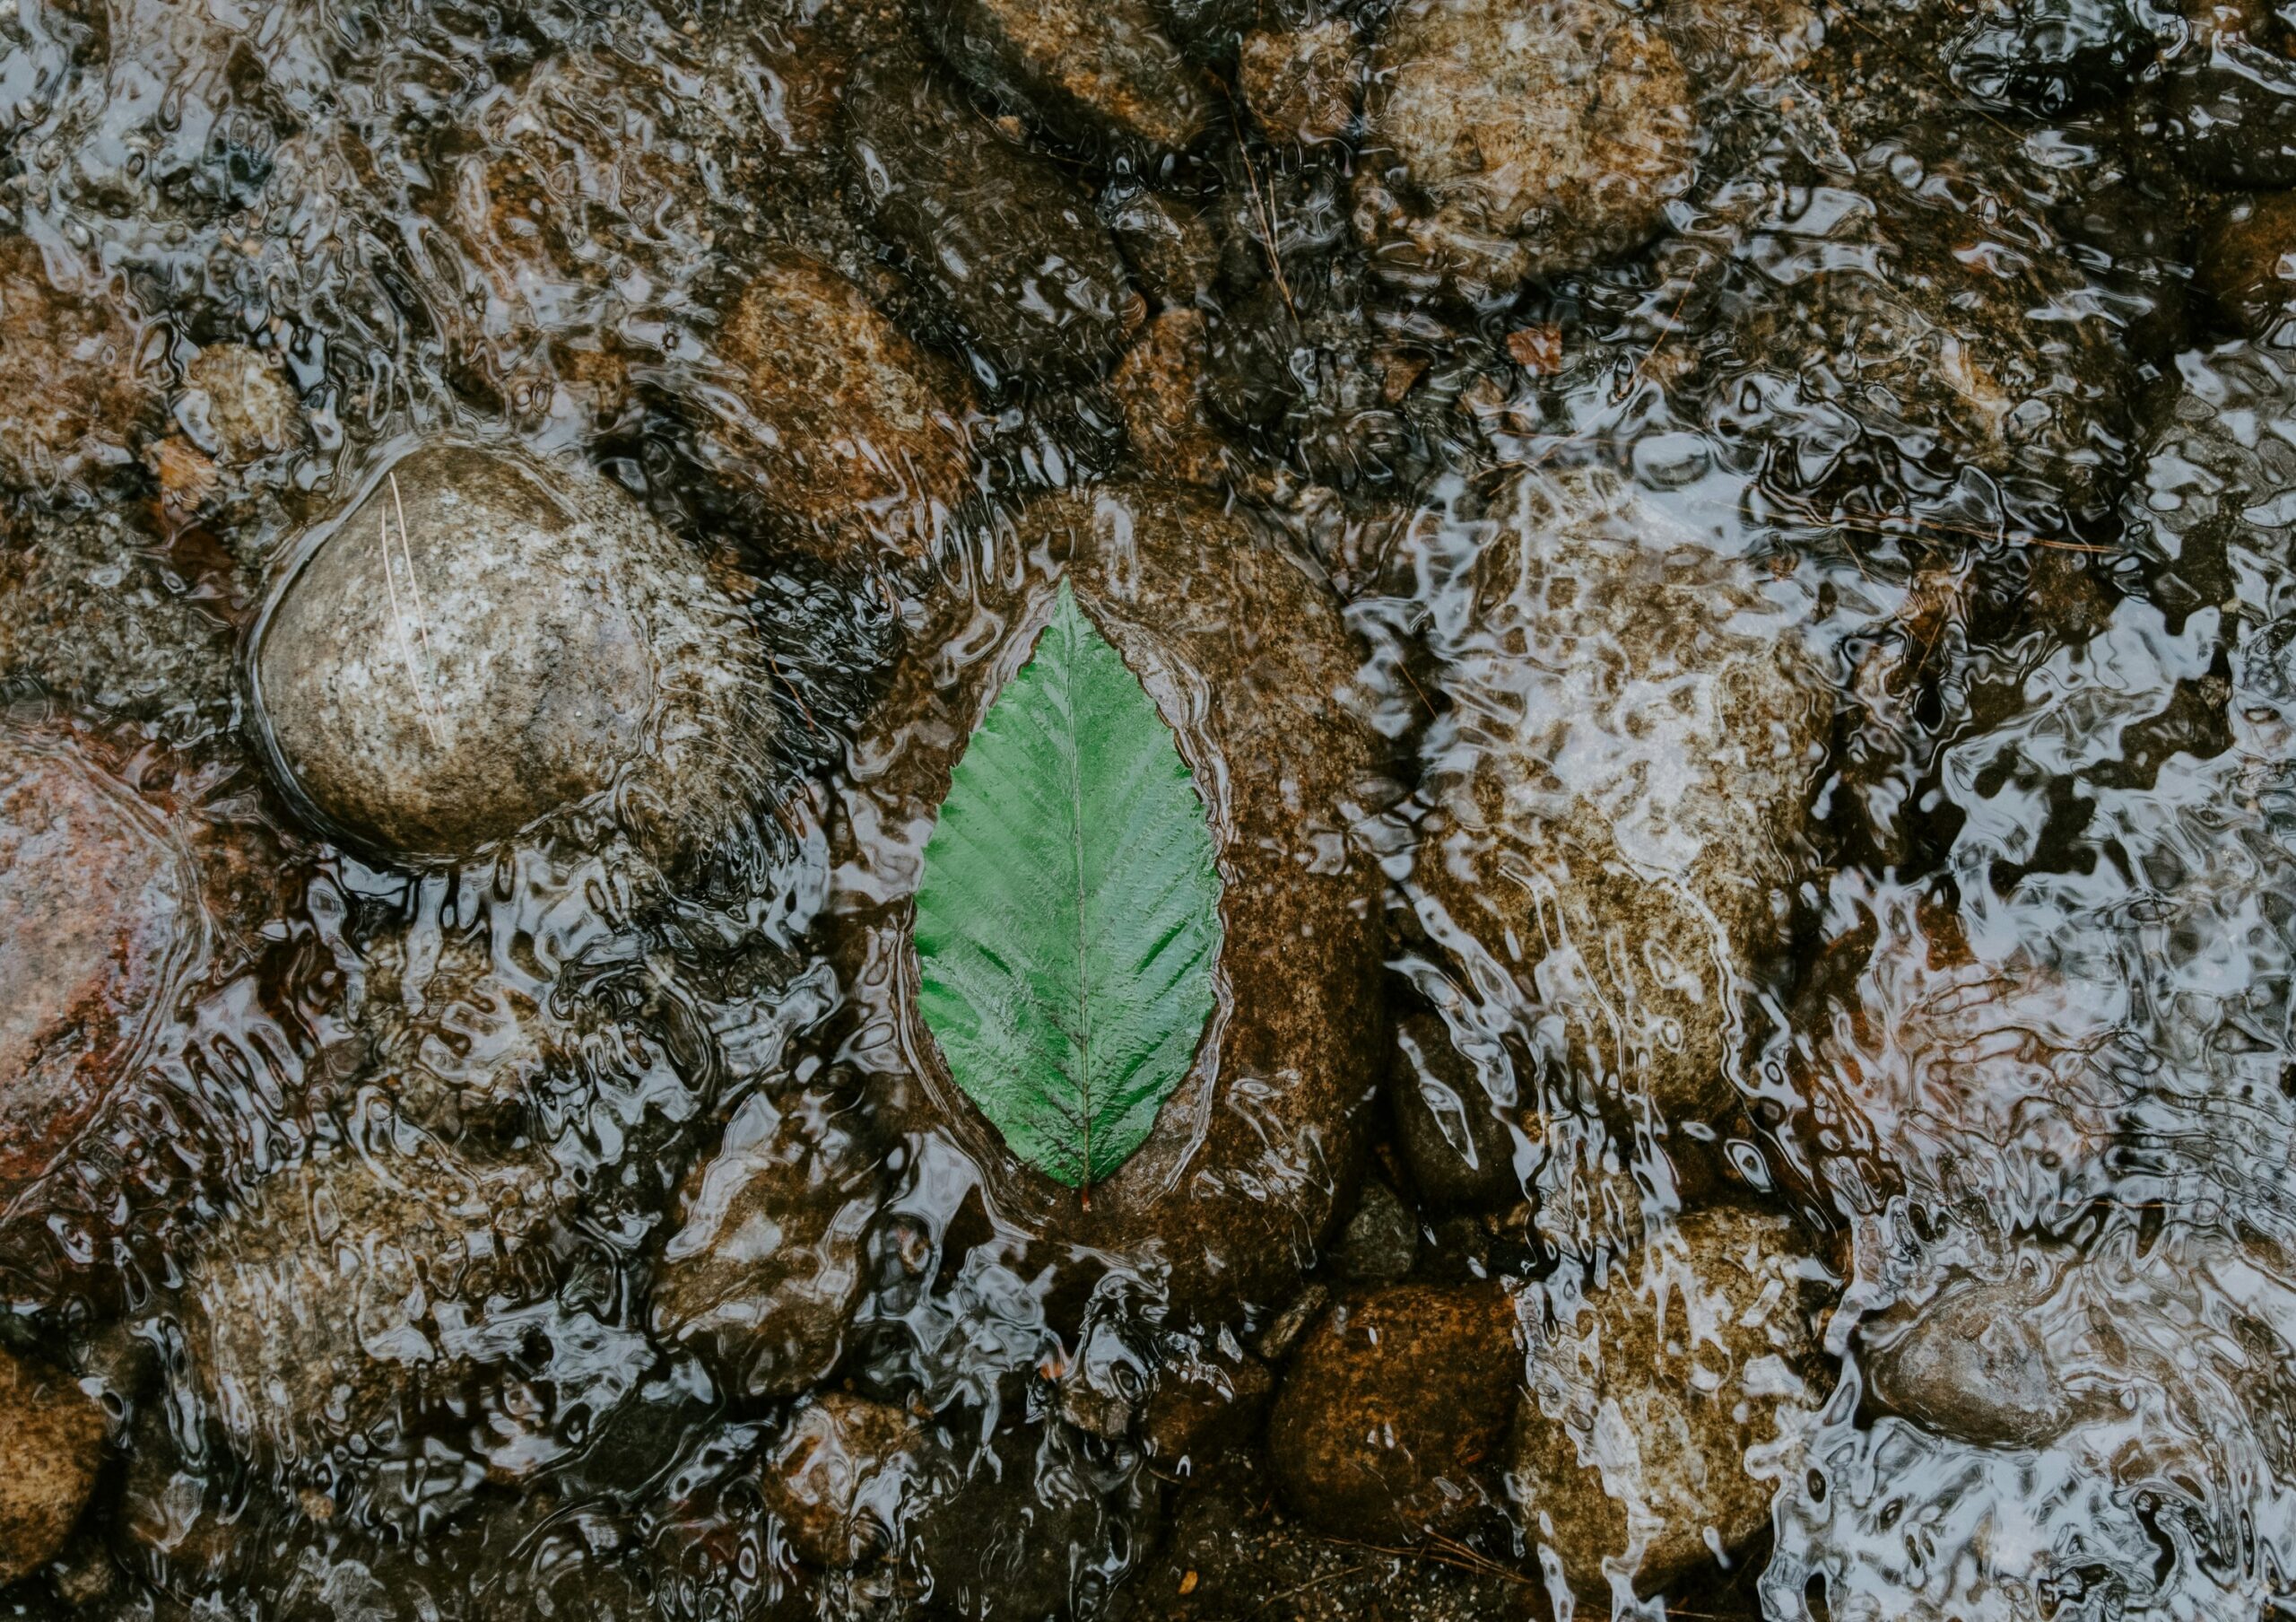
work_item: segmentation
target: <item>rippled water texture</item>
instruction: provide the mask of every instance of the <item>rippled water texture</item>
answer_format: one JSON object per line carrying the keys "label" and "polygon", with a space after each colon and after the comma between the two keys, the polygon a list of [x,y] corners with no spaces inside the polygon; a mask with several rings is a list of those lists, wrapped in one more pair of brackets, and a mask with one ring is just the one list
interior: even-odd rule
{"label": "rippled water texture", "polygon": [[[0,1612],[115,1622],[1776,1618],[1779,1622],[2254,1622],[2296,1608],[2296,21],[2266,4],[2095,0],[0,0]],[[1057,1085],[1065,1054],[1125,1090],[1078,1104]]]}

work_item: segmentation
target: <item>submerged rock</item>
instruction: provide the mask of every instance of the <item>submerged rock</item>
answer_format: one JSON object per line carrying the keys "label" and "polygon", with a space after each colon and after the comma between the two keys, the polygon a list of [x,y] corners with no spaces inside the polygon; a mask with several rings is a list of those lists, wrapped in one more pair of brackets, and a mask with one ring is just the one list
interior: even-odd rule
{"label": "submerged rock", "polygon": [[1139,289],[1166,309],[1196,307],[1212,302],[1221,267],[1222,248],[1205,211],[1191,202],[1158,194],[1135,177],[1120,174],[1102,189],[1094,202],[1098,216],[1111,231]]}
{"label": "submerged rock", "polygon": [[2286,323],[2296,306],[2296,193],[2280,192],[2235,199],[2218,212],[2205,226],[2196,248],[2195,280],[2234,322],[2251,337],[2264,340]]}
{"label": "submerged rock", "polygon": [[815,1566],[848,1567],[897,1549],[911,1516],[949,1467],[923,1423],[901,1408],[831,1391],[808,1400],[795,1411],[768,1452],[759,1487],[766,1507],[779,1519],[796,1555]]}
{"label": "submerged rock", "polygon": [[2013,1284],[1978,1284],[1949,1293],[1926,1307],[1911,1325],[1876,1351],[1868,1367],[1874,1393],[1883,1404],[1942,1435],[1984,1444],[2033,1446],[2066,1430],[2081,1410],[2074,1393],[2064,1385],[2041,1334],[2029,1317],[2024,1290]]}
{"label": "submerged rock", "polygon": [[922,350],[871,305],[860,289],[818,259],[787,250],[771,253],[736,301],[720,337],[720,355],[739,379],[737,398],[718,406],[704,438],[721,467],[745,473],[752,464],[757,493],[791,541],[825,558],[923,557],[971,485],[963,421],[969,408],[965,381],[948,362]]}
{"label": "submerged rock", "polygon": [[1115,359],[1144,312],[1127,282],[1122,259],[1086,193],[1048,161],[1003,137],[987,120],[952,98],[930,74],[893,61],[879,61],[859,70],[845,100],[848,149],[855,170],[854,191],[875,231],[892,246],[996,373],[1058,379],[1100,372]]}
{"label": "submerged rock", "polygon": [[1272,1472],[1288,1504],[1306,1521],[1329,1535],[1382,1546],[1467,1530],[1485,1505],[1500,1501],[1500,1464],[1511,1409],[1524,1372],[1512,1299],[1496,1285],[1464,1287],[1399,1284],[1343,1297],[1303,1342],[1283,1377],[1269,1420],[1267,1445]]}
{"label": "submerged rock", "polygon": [[1215,104],[1195,68],[1169,38],[1155,0],[918,0],[926,31],[959,74],[999,100],[1025,110],[1057,136],[1088,150],[1109,148],[1148,161],[1191,145],[1209,125]]}
{"label": "submerged rock", "polygon": [[1201,395],[1206,359],[1205,315],[1193,309],[1171,309],[1160,313],[1119,364],[1109,383],[1123,414],[1127,438],[1142,469],[1155,479],[1219,488],[1229,478],[1234,458],[1209,419]]}
{"label": "submerged rock", "polygon": [[[1708,552],[1661,514],[1604,477],[1521,480],[1476,524],[1435,531],[1413,565],[1422,601],[1452,589],[1473,594],[1436,638],[1439,685],[1456,706],[1429,729],[1422,796],[1428,806],[1409,888],[1420,923],[1478,1000],[1493,1040],[1535,1030],[1555,1051],[1524,1058],[1556,1060],[1591,1096],[1644,1102],[1665,1121],[1707,1119],[1726,1105],[1759,973],[1785,946],[1792,888],[1806,868],[1807,797],[1828,737],[1831,688],[1772,618],[1746,571]],[[1529,1100],[1486,1094],[1508,1109]]]}
{"label": "submerged rock", "polygon": [[1637,249],[1660,229],[1665,205],[1690,185],[1697,130],[1688,83],[1668,40],[1639,16],[1607,0],[1541,0],[1526,10],[1493,0],[1410,0],[1389,19],[1374,53],[1354,211],[1357,236],[1372,249],[1377,273],[1413,287],[1443,287],[1472,303],[1502,300],[1527,279],[1599,266]]}
{"label": "submerged rock", "polygon": [[[942,619],[894,670],[874,719],[854,746],[838,896],[859,1026],[872,1035],[853,1048],[881,1124],[911,1140],[913,1157],[935,1164],[954,1150],[980,1171],[985,1201],[1002,1236],[1034,1260],[1017,1270],[1053,1265],[1078,1296],[1112,1265],[1165,1295],[1173,1328],[1273,1312],[1289,1295],[1343,1210],[1353,1183],[1381,1049],[1379,882],[1370,857],[1349,845],[1368,801],[1384,793],[1375,739],[1345,706],[1358,657],[1326,584],[1305,563],[1203,494],[1152,485],[1117,485],[1042,497],[1020,514],[999,562],[942,605]],[[910,896],[952,772],[987,708],[1033,647],[1065,578],[1083,611],[1139,676],[1200,784],[1217,785],[1210,824],[1223,886],[1215,1010],[1188,1072],[1164,1103],[1145,1144],[1084,1198],[1021,1160],[958,1086],[902,983],[917,972]]]}
{"label": "submerged rock", "polygon": [[573,804],[612,791],[614,807],[655,848],[673,854],[767,798],[773,728],[756,632],[687,546],[663,530],[624,492],[588,470],[455,445],[430,445],[401,458],[311,549],[297,549],[279,580],[253,655],[261,730],[285,783],[336,828],[389,856],[419,859],[467,856]]}
{"label": "submerged rock", "polygon": [[74,1382],[0,1352],[0,1585],[13,1583],[57,1557],[89,1501],[102,1459],[107,1421],[101,1406]]}
{"label": "submerged rock", "polygon": [[156,383],[139,365],[137,332],[109,301],[83,300],[52,283],[40,248],[27,237],[0,236],[0,397],[7,401],[8,432],[0,437],[0,487],[40,495],[129,465],[139,431],[154,424],[161,401]]}
{"label": "submerged rock", "polygon": [[34,519],[22,545],[0,549],[0,675],[30,677],[49,692],[97,712],[161,723],[178,737],[201,735],[231,723],[234,702],[234,637],[213,605],[196,599],[166,564],[155,543],[115,507],[63,525]]}
{"label": "submerged rock", "polygon": [[1257,122],[1271,139],[1309,144],[1335,140],[1345,133],[1354,118],[1356,97],[1365,74],[1366,57],[1352,23],[1343,18],[1330,18],[1293,31],[1256,31],[1245,37],[1239,48],[1239,89]]}
{"label": "submerged rock", "polygon": [[878,1160],[867,1148],[857,1116],[829,1094],[810,1089],[784,1094],[752,1092],[729,1121],[723,1142],[690,1176],[656,1274],[651,1302],[652,1330],[665,1342],[698,1350],[735,1394],[746,1398],[787,1396],[819,1382],[835,1366],[864,1283],[863,1243],[882,1197]]}
{"label": "submerged rock", "polygon": [[156,815],[61,741],[0,729],[0,1194],[11,1199],[55,1164],[121,1082],[134,1075],[203,932],[197,882],[189,857]]}
{"label": "submerged rock", "polygon": [[1474,1067],[1462,1059],[1439,1017],[1422,1011],[1398,1021],[1396,1059],[1388,1083],[1397,1147],[1421,1197],[1438,1208],[1492,1211],[1523,1199],[1526,1190],[1516,1164],[1518,1140],[1528,1136],[1517,1111],[1494,1104]]}
{"label": "submerged rock", "polygon": [[200,449],[225,467],[240,467],[296,449],[303,442],[306,427],[296,392],[274,360],[240,344],[220,344],[203,350],[187,366],[184,385],[174,407],[176,418]]}
{"label": "submerged rock", "polygon": [[2176,156],[2195,173],[2211,181],[2235,187],[2276,188],[2296,186],[2296,63],[2288,53],[2296,34],[2275,9],[2251,2],[2193,7],[2189,38],[2166,70],[2168,131]]}
{"label": "submerged rock", "polygon": [[529,1359],[544,1337],[561,1271],[549,1251],[556,1205],[538,1169],[521,1160],[480,1168],[426,1145],[411,1155],[339,1154],[300,1163],[268,1177],[204,1234],[186,1270],[181,1319],[192,1370],[212,1416],[236,1447],[263,1464],[291,1469],[313,1466],[341,1447],[387,1457],[433,1423],[469,1410],[474,1385],[489,1369]]}
{"label": "submerged rock", "polygon": [[1687,1214],[1674,1231],[1622,1260],[1574,1306],[1557,1302],[1560,1320],[1534,1332],[1529,1391],[1517,1409],[1510,1482],[1534,1541],[1554,1555],[1574,1590],[1588,1600],[1613,1591],[1605,1563],[1623,1561],[1638,1594],[1666,1589],[1713,1558],[1740,1551],[1767,1525],[1773,1486],[1749,1454],[1780,1439],[1821,1397],[1817,1339],[1804,1300],[1794,1225],[1783,1218],[1727,1205]]}

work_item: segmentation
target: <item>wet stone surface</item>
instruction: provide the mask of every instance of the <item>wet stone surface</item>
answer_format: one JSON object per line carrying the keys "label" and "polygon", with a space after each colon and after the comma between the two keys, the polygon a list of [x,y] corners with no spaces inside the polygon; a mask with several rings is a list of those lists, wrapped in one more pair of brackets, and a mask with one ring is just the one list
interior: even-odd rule
{"label": "wet stone surface", "polygon": [[[535,0],[520,4],[0,4],[0,1616],[118,1622],[2246,1622],[2285,1610],[2296,1562],[2296,31],[2269,6],[2118,0]],[[1060,839],[1015,836],[997,859],[1048,915],[931,883],[940,833],[1052,828],[1142,738],[1208,852],[1186,882],[1219,929],[1133,1098],[1060,1099],[1060,1076],[952,1072],[950,945],[992,948],[1008,994],[1109,1060],[1102,999],[1154,987],[1048,929]],[[951,787],[1003,719],[1065,591],[1113,654],[1073,764]],[[1096,1165],[1093,1133],[1135,1113],[1144,1137]],[[1097,870],[1137,882],[1157,868],[1142,839]],[[1068,1121],[1091,1173],[1045,1173]]]}

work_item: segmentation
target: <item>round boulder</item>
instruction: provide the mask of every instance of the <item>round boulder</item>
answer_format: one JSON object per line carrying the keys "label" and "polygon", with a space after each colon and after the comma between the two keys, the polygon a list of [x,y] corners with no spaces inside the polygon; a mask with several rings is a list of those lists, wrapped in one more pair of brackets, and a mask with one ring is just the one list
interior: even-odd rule
{"label": "round boulder", "polygon": [[1367,99],[1367,130],[1355,196],[1355,224],[1381,273],[1414,288],[1443,286],[1471,303],[1503,299],[1528,278],[1594,267],[1634,250],[1658,231],[1665,205],[1690,185],[1697,132],[1689,83],[1669,42],[1648,21],[1611,0],[1411,0],[1391,17],[1375,52]]}
{"label": "round boulder", "polygon": [[[1348,704],[1360,658],[1329,587],[1314,568],[1202,493],[1140,484],[1048,494],[1025,509],[977,577],[944,594],[936,624],[918,634],[853,751],[835,898],[858,1020],[873,1035],[851,1047],[881,1124],[910,1140],[914,1164],[966,1167],[1004,1241],[1062,1275],[1080,1294],[1114,1268],[1165,1296],[1173,1328],[1272,1313],[1292,1294],[1352,1193],[1382,1051],[1380,879],[1373,857],[1350,838],[1387,789],[1377,740]],[[1073,1187],[1023,1159],[962,1086],[919,1009],[916,903],[925,854],[960,762],[993,703],[1030,658],[1063,599],[1113,649],[1163,722],[1205,804],[1220,933],[1208,958],[1212,1010],[1172,1090],[1147,1111],[1144,1139],[1120,1163]]]}
{"label": "round boulder", "polygon": [[191,859],[150,810],[58,741],[0,730],[0,1192],[11,1199],[50,1168],[144,1053],[150,1030],[202,939],[200,901]]}
{"label": "round boulder", "polygon": [[1624,1561],[1640,1594],[1677,1583],[1712,1557],[1741,1549],[1767,1525],[1773,1484],[1755,1472],[1749,1456],[1817,1402],[1818,1341],[1804,1300],[1793,1224],[1782,1217],[1726,1205],[1687,1214],[1674,1231],[1613,1263],[1607,1278],[1531,1337],[1530,1388],[1516,1411],[1511,1482],[1534,1543],[1553,1553],[1574,1590],[1589,1597],[1611,1592],[1605,1564]]}
{"label": "round boulder", "polygon": [[343,519],[293,552],[257,633],[254,664],[260,733],[284,782],[336,830],[393,858],[463,858],[574,803],[604,792],[654,844],[681,849],[756,792],[772,730],[755,630],[693,552],[654,523],[630,496],[594,472],[497,450],[431,444],[394,462]]}
{"label": "round boulder", "polygon": [[1275,1480],[1293,1510],[1326,1534],[1380,1545],[1464,1530],[1484,1505],[1500,1500],[1499,1472],[1511,1404],[1524,1376],[1513,1300],[1494,1284],[1460,1287],[1407,1283],[1342,1298],[1301,1345],[1281,1386],[1269,1421],[1267,1446]]}

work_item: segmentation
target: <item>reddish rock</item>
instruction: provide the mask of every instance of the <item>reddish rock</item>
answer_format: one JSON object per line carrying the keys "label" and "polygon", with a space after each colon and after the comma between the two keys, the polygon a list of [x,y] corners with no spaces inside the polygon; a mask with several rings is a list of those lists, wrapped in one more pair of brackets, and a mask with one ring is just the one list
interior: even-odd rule
{"label": "reddish rock", "polygon": [[1344,1297],[1303,1343],[1279,1391],[1269,1424],[1268,1453],[1277,1484],[1293,1510],[1326,1534],[1382,1545],[1457,1530],[1480,1509],[1500,1499],[1500,1475],[1511,1406],[1524,1378],[1512,1299],[1498,1287],[1400,1285]]}
{"label": "reddish rock", "polygon": [[737,399],[722,404],[708,436],[720,467],[742,473],[794,542],[827,557],[852,549],[919,556],[928,550],[947,513],[970,489],[970,462],[962,423],[969,406],[966,386],[952,364],[922,350],[871,305],[859,288],[818,260],[787,250],[772,256],[744,289],[722,331],[721,355],[735,373]]}
{"label": "reddish rock", "polygon": [[6,401],[0,440],[0,487],[42,493],[95,471],[127,465],[137,430],[156,414],[158,392],[136,365],[137,334],[115,308],[72,297],[52,284],[39,248],[27,238],[0,238],[0,398]]}
{"label": "reddish rock", "polygon": [[199,937],[198,903],[191,863],[160,823],[123,789],[80,761],[64,746],[14,733],[0,733],[0,939],[7,943],[0,956],[0,1190],[9,1198],[48,1169],[137,1062],[151,1018]]}

